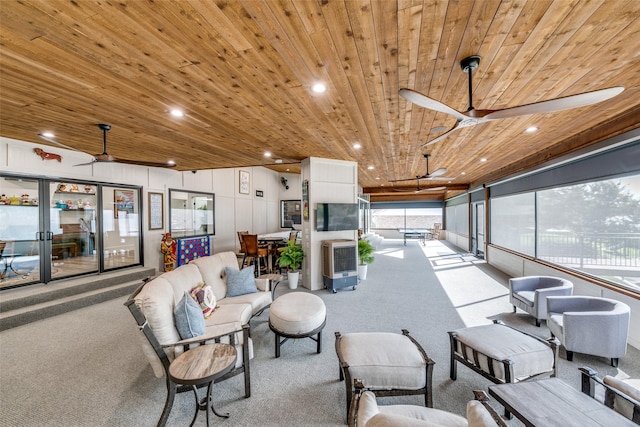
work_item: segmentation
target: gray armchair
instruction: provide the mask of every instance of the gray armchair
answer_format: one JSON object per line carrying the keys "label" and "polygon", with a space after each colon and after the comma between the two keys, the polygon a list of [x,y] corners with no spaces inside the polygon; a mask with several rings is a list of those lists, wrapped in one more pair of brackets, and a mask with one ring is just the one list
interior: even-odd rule
{"label": "gray armchair", "polygon": [[617,367],[619,357],[626,355],[628,334],[630,321],[630,307],[624,303],[611,299],[586,296],[558,296],[547,298],[547,325],[553,337],[557,337],[567,352],[567,360],[572,362],[573,352],[577,352],[604,357],[611,358],[611,366]]}
{"label": "gray armchair", "polygon": [[509,279],[509,286],[510,302],[513,306],[514,314],[517,307],[534,317],[536,326],[540,327],[540,321],[547,319],[547,312],[546,297],[551,296],[568,296],[572,295],[573,289],[573,283],[568,280],[556,277],[546,276],[527,276]]}

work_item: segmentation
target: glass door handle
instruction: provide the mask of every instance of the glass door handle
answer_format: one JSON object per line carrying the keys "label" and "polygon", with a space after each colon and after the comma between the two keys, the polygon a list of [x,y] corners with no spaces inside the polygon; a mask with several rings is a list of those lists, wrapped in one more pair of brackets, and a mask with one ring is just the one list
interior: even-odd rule
{"label": "glass door handle", "polygon": [[46,240],[53,240],[53,232],[49,231],[47,231],[46,234]]}
{"label": "glass door handle", "polygon": [[37,232],[35,233],[36,237],[36,240],[41,241],[45,240],[44,239],[44,232]]}

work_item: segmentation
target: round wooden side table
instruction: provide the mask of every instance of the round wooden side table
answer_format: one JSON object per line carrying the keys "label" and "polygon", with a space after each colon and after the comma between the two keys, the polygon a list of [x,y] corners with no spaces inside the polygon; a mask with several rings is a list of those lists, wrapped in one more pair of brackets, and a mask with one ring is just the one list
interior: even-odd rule
{"label": "round wooden side table", "polygon": [[[215,410],[211,397],[214,381],[233,369],[237,360],[236,348],[228,344],[214,343],[199,346],[191,349],[178,356],[170,365],[169,370],[170,380],[178,384],[187,385],[192,385],[196,403],[196,407],[194,416],[190,426],[194,425],[199,410],[205,410],[207,426],[209,426],[209,406],[213,413],[220,417],[229,418],[229,413],[220,414]],[[196,387],[208,383],[206,399],[199,401]]]}

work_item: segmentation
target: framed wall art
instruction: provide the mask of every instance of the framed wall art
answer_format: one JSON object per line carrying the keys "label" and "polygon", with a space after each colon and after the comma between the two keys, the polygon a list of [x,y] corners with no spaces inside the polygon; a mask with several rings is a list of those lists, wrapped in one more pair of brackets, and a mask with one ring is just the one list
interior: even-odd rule
{"label": "framed wall art", "polygon": [[239,171],[239,193],[242,194],[249,194],[250,192],[250,175],[248,171],[241,171],[243,170]]}
{"label": "framed wall art", "polygon": [[134,190],[116,189],[118,190],[114,190],[114,203],[115,201],[114,217],[117,218],[119,217],[119,213],[123,213],[123,212],[127,214],[134,213],[135,201],[135,194]]}
{"label": "framed wall art", "polygon": [[149,230],[164,229],[164,206],[163,193],[149,192],[148,195],[148,200]]}

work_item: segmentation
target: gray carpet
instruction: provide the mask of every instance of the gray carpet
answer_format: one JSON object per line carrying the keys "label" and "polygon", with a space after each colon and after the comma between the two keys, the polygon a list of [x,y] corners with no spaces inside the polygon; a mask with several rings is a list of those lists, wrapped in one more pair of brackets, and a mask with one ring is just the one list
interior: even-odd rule
{"label": "gray carpet", "polygon": [[[338,366],[334,348],[334,332],[377,331],[399,332],[407,328],[436,362],[434,373],[434,407],[462,414],[474,389],[486,389],[492,383],[461,365],[456,382],[449,379],[449,330],[491,322],[495,318],[544,338],[549,334],[546,327],[535,328],[532,317],[513,313],[507,299],[506,276],[467,254],[449,248],[441,242],[429,241],[424,247],[413,240],[403,247],[401,240],[385,240],[376,251],[376,260],[369,268],[368,278],[354,292],[349,288],[335,294],[325,291],[315,292],[326,302],[328,317],[323,336],[323,352],[316,355],[313,340],[291,340],[283,345],[281,358],[274,359],[274,337],[267,324],[268,311],[252,320],[255,357],[251,363],[252,397],[244,399],[242,376],[238,376],[215,386],[214,397],[218,410],[232,413],[228,420],[213,418],[212,425],[243,426],[335,426],[346,424],[344,383],[338,381]],[[134,320],[123,305],[123,297],[5,331],[0,333],[0,426],[154,426],[161,412],[165,397],[165,382],[154,376],[140,348]],[[609,367],[607,359],[577,354],[571,364],[561,350],[559,377],[579,388],[579,366],[588,365],[602,373],[640,378],[640,352],[630,346],[627,356],[621,360],[619,369]],[[177,396],[168,426],[187,426],[192,418],[194,401],[191,394],[185,393]],[[381,398],[380,404],[399,403],[424,404],[421,396]],[[196,425],[205,426],[204,413],[200,413]],[[283,283],[278,289],[277,296],[289,291]]]}

